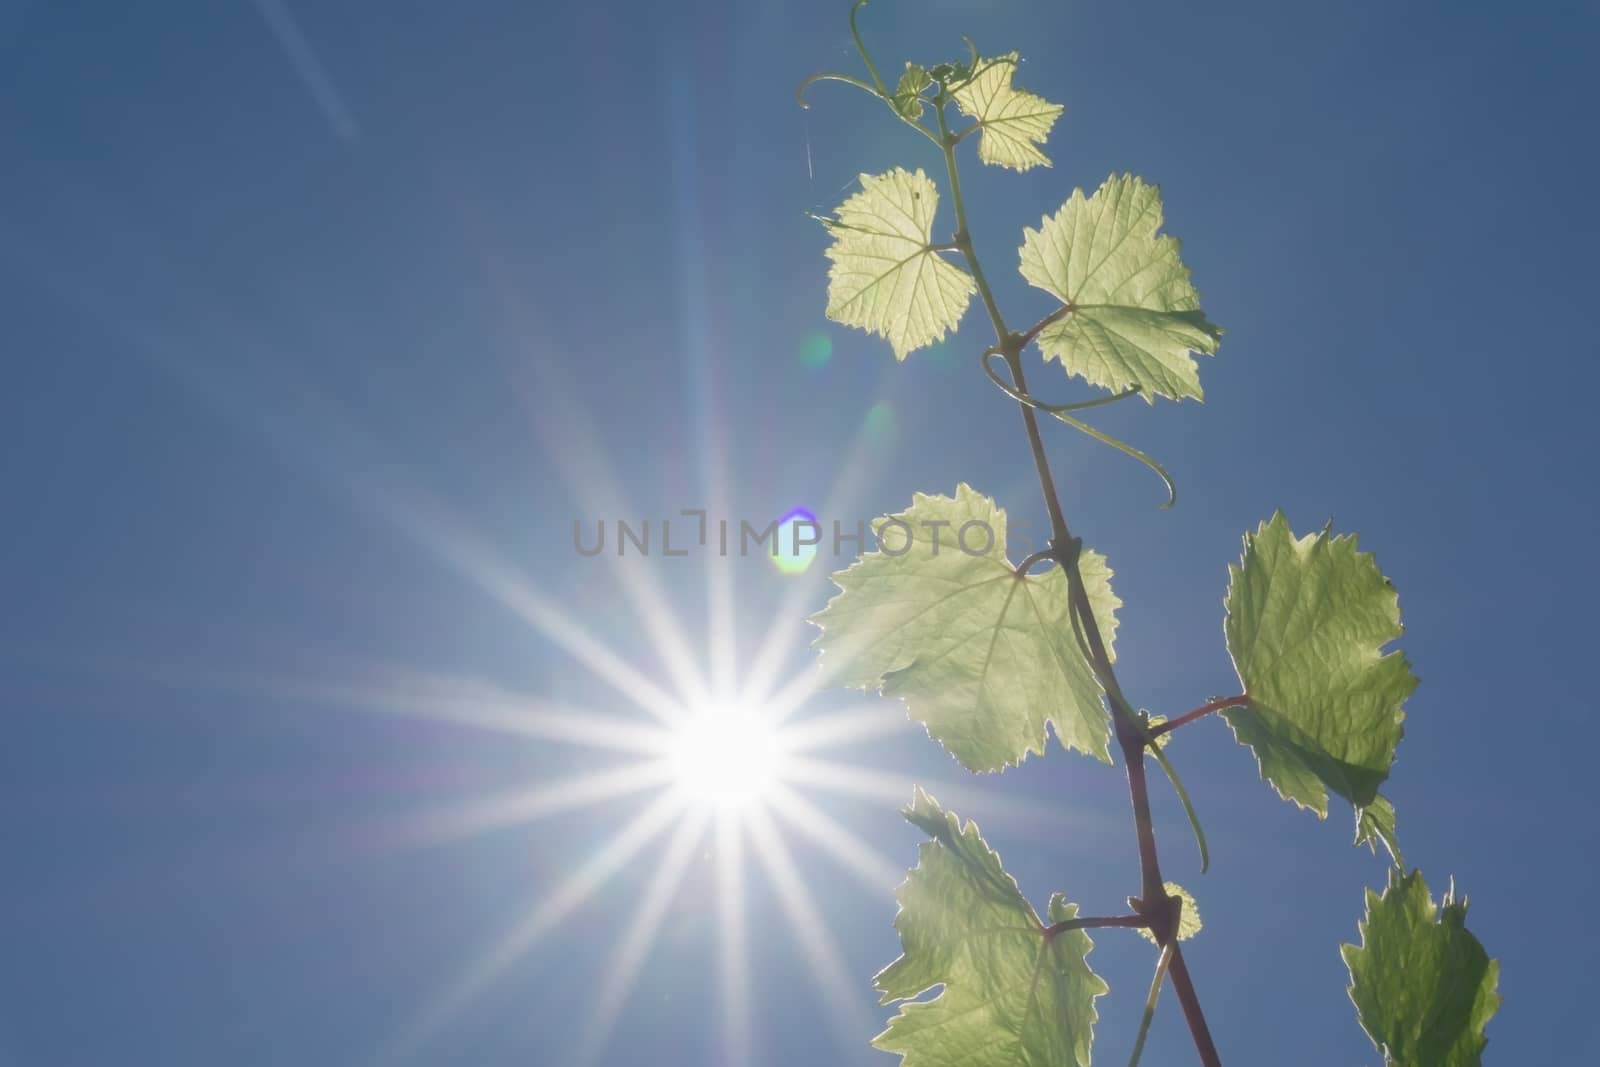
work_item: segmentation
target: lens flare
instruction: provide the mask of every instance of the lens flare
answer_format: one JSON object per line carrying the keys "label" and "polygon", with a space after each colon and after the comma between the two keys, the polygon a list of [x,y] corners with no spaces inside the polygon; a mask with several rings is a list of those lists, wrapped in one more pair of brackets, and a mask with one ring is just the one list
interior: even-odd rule
{"label": "lens flare", "polygon": [[805,572],[816,557],[818,544],[821,539],[821,527],[813,513],[804,508],[795,508],[779,520],[776,553],[772,558],[775,566],[783,573],[793,575]]}
{"label": "lens flare", "polygon": [[802,342],[800,348],[800,363],[810,369],[820,369],[830,361],[832,353],[832,341],[826,333],[815,333],[806,337]]}

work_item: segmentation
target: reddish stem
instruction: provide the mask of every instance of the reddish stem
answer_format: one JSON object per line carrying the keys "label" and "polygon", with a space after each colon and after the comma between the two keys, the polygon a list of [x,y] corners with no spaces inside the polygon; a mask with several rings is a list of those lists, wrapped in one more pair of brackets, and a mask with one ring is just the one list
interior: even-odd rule
{"label": "reddish stem", "polygon": [[1245,705],[1248,701],[1247,696],[1242,694],[1223,698],[1219,698],[1175,718],[1150,727],[1149,732],[1152,738],[1160,736],[1209,714],[1226,708]]}
{"label": "reddish stem", "polygon": [[1047,941],[1068,930],[1092,928],[1150,928],[1151,920],[1144,916],[1136,914],[1132,915],[1109,917],[1080,917],[1062,921],[1043,928],[1043,933]]}
{"label": "reddish stem", "polygon": [[[1140,859],[1143,900],[1158,901],[1165,894],[1153,828],[1144,763],[1145,735],[1131,720],[1130,707],[1122,693],[1080,575],[1076,547],[1059,502],[1033,409],[1024,403],[1019,405],[1051,522],[1053,537],[1051,547],[1059,564],[1067,571],[1071,609],[1080,624],[1089,662],[1107,696],[1126,769]],[[1168,974],[1176,992],[1203,1067],[1221,1067],[1220,1057],[1213,1041],[1192,980],[1172,939],[1176,933],[1168,922],[1156,935],[1159,944],[1172,943],[1174,951]],[[996,328],[1017,391],[1027,393],[1018,346],[1013,339],[1008,342],[1002,329]]]}
{"label": "reddish stem", "polygon": [[[1051,552],[1066,572],[1072,614],[1078,619],[1091,666],[1108,699],[1126,767],[1138,841],[1144,900],[1154,902],[1164,896],[1144,771],[1145,732],[1132,721],[1133,712],[1122,692],[1078,569],[1077,546],[1063,513],[1033,407],[1021,399],[1017,401],[1052,527]],[[1067,304],[1021,335],[1009,332],[989,287],[970,240],[954,149],[956,141],[947,127],[942,96],[934,103],[957,226],[955,241],[971,269],[972,277],[991,319],[999,349],[1008,366],[1017,394],[1028,395],[1020,353],[1041,329],[1074,310]],[[1204,1067],[1222,1067],[1190,977],[1173,940],[1175,932],[1168,921],[1156,933],[1158,943],[1174,946],[1168,973],[1183,1008],[1196,1049]]]}
{"label": "reddish stem", "polygon": [[[1118,737],[1126,766],[1130,796],[1134,812],[1146,906],[1161,899],[1165,894],[1158,863],[1145,771],[1145,743],[1135,730],[1127,726],[1127,715],[1115,716]],[[1194,985],[1175,940],[1176,931],[1169,920],[1151,929],[1161,945],[1171,944],[1172,952],[1168,975],[1181,1006],[1198,1055],[1204,1067],[1221,1067],[1221,1060],[1212,1037]]]}
{"label": "reddish stem", "polygon": [[1180,946],[1173,941],[1168,973],[1189,1026],[1192,1038],[1202,1062],[1208,1064],[1220,1064],[1220,1057],[1211,1035],[1197,996],[1192,979],[1187,969]]}
{"label": "reddish stem", "polygon": [[1063,318],[1076,308],[1070,303],[1066,303],[1050,313],[1018,336],[1017,348],[1019,351],[1033,341],[1046,327]]}

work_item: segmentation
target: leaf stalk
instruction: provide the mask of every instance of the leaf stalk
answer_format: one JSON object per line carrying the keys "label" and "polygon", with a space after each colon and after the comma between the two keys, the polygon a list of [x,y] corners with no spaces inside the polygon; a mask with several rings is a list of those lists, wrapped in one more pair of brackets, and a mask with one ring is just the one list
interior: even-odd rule
{"label": "leaf stalk", "polygon": [[1248,702],[1247,696],[1242,694],[1223,698],[1218,698],[1175,718],[1159,724],[1149,729],[1152,739],[1177,729],[1209,714],[1232,707],[1245,706]]}
{"label": "leaf stalk", "polygon": [[1109,917],[1080,917],[1055,923],[1042,929],[1047,940],[1067,931],[1079,929],[1112,928],[1123,928],[1146,929],[1151,928],[1151,920],[1147,916],[1139,914]]}

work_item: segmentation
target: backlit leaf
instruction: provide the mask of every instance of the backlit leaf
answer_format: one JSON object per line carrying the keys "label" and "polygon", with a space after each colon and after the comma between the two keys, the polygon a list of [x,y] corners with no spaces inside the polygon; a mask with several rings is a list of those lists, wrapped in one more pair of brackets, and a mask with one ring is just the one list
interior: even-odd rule
{"label": "backlit leaf", "polygon": [[933,83],[928,71],[922,67],[908,62],[893,94],[892,100],[896,111],[908,120],[915,121],[921,116],[924,102],[921,95]]}
{"label": "backlit leaf", "polygon": [[862,189],[841,204],[827,225],[834,239],[825,252],[830,260],[828,318],[884,336],[901,361],[912,351],[939,340],[956,327],[976,288],[971,277],[930,248],[932,224],[938,203],[938,188],[920,169],[913,173],[899,167],[880,175],[860,175]]}
{"label": "backlit leaf", "polygon": [[[823,630],[816,642],[840,685],[874,688],[905,701],[909,712],[968,769],[997,771],[1044,751],[1047,722],[1064,745],[1109,762],[1109,728],[1100,688],[1072,633],[1066,579],[1059,567],[1035,576],[1017,576],[1006,556],[1006,514],[991,500],[962,483],[953,497],[916,493],[911,509],[876,523],[880,547],[832,577],[841,590],[812,621]],[[1079,568],[1108,651],[1113,648],[1118,600],[1111,590],[1109,569],[1100,555],[1084,549]]]}
{"label": "backlit leaf", "polygon": [[1193,353],[1214,354],[1223,331],[1205,318],[1175,237],[1157,234],[1164,218],[1159,189],[1137,177],[1112,175],[1088,199],[1077,189],[1055,215],[1044,219],[1039,230],[1025,229],[1020,271],[1030,283],[1057,296],[1070,310],[1038,334],[1038,344],[1046,359],[1058,359],[1068,374],[1082,377],[1091,384],[1118,391],[1137,386],[1148,403],[1158,395],[1174,399],[1203,397]]}
{"label": "backlit leaf", "polygon": [[1050,161],[1038,147],[1045,142],[1052,126],[1064,108],[1032,93],[1013,87],[1012,82],[1018,63],[1018,54],[1013,52],[1007,55],[978,61],[975,76],[953,92],[956,104],[963,113],[977,120],[980,139],[978,153],[983,162],[1023,171],[1039,165],[1050,166]]}
{"label": "backlit leaf", "polygon": [[[1182,902],[1176,934],[1176,940],[1183,941],[1193,937],[1202,929],[1202,923],[1197,904],[1192,894],[1175,882],[1166,881],[1164,888],[1169,897],[1178,897]],[[1148,929],[1140,928],[1136,931],[1145,939],[1153,944],[1157,943],[1156,936]]]}
{"label": "backlit leaf", "polygon": [[1486,1043],[1485,1028],[1502,1001],[1496,990],[1499,967],[1465,925],[1467,900],[1455,898],[1453,884],[1437,907],[1419,870],[1405,876],[1395,869],[1383,894],[1366,891],[1366,915],[1359,925],[1361,945],[1341,945],[1341,954],[1351,976],[1350,994],[1362,1026],[1382,1054],[1388,1067],[1478,1067]]}
{"label": "backlit leaf", "polygon": [[[1168,716],[1157,714],[1151,714],[1141,709],[1141,714],[1146,715],[1146,729],[1153,732],[1155,728],[1160,726],[1168,721]],[[1154,741],[1157,747],[1164,749],[1171,740],[1171,732],[1155,735]]]}
{"label": "backlit leaf", "polygon": [[[904,953],[874,980],[885,1004],[906,1000],[873,1045],[903,1055],[903,1067],[1088,1067],[1096,1013],[1094,1001],[1109,988],[1084,961],[1094,944],[1082,929],[1050,933],[974,825],[946,812],[919,787],[906,817],[933,838],[920,847],[919,864],[897,891],[901,907],[895,921]],[[1051,901],[1046,920],[1052,924],[1075,918],[1078,909],[1058,893]],[[941,994],[927,1001],[908,1000],[942,984]]]}
{"label": "backlit leaf", "polygon": [[1263,776],[1283,797],[1326,817],[1329,789],[1363,809],[1376,803],[1378,786],[1387,778],[1402,731],[1402,703],[1418,684],[1403,654],[1382,650],[1402,633],[1396,592],[1369,553],[1359,552],[1354,535],[1332,536],[1326,531],[1297,538],[1280,512],[1247,537],[1241,562],[1230,566],[1231,582],[1225,601],[1227,645],[1249,700],[1246,706],[1222,711],[1239,741],[1254,749]]}

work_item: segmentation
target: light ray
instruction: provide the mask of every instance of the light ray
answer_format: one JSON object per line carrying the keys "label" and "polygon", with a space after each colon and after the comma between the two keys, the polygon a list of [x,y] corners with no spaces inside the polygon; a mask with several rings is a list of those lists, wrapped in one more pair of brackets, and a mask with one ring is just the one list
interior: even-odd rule
{"label": "light ray", "polygon": [[661,725],[618,716],[590,708],[541,700],[480,682],[406,670],[384,670],[371,682],[275,676],[184,665],[161,665],[145,660],[98,656],[62,658],[62,662],[78,670],[94,670],[120,677],[173,687],[320,703],[372,713],[395,715],[602,750],[657,756],[666,748],[671,734]]}
{"label": "light ray", "polygon": [[682,802],[669,791],[624,826],[612,840],[473,963],[455,978],[397,1038],[391,1051],[394,1059],[410,1053],[455,1017],[488,985],[503,973],[661,833],[683,808]]}
{"label": "light ray", "polygon": [[889,703],[880,702],[849,709],[821,714],[785,725],[781,732],[786,753],[799,753],[835,747],[907,732],[910,722],[903,706],[897,702]]}
{"label": "light ray", "polygon": [[[627,517],[605,447],[592,431],[593,420],[585,416],[582,403],[552,365],[542,361],[526,369],[534,377],[534,387],[522,389],[532,416],[530,420],[568,487],[588,515],[605,524]],[[692,706],[709,699],[706,681],[686,638],[686,629],[671,609],[653,567],[634,566],[618,555],[602,553],[604,563],[641,623],[683,702]],[[685,519],[676,515],[680,524],[673,543],[680,548],[685,546]],[[663,527],[661,550],[665,550],[666,531]]]}
{"label": "light ray", "polygon": [[593,1003],[587,1028],[572,1062],[578,1065],[592,1064],[602,1053],[670,907],[674,903],[693,852],[702,841],[710,817],[705,814],[691,814],[680,822],[648,886],[639,897],[641,903],[606,968],[605,980]]}
{"label": "light ray", "polygon": [[357,835],[366,845],[380,849],[424,847],[466,838],[513,825],[529,823],[558,814],[664,786],[671,781],[673,772],[664,760],[634,762],[613,769],[572,777],[541,787],[512,790],[487,797],[396,818],[374,830],[358,831]]}
{"label": "light ray", "polygon": [[771,806],[784,822],[808,838],[855,876],[870,890],[889,892],[904,879],[905,870],[889,861],[859,837],[825,812],[792,789],[781,785],[775,788]]}
{"label": "light ray", "polygon": [[[708,300],[703,245],[706,228],[701,221],[699,191],[704,187],[696,170],[701,155],[691,83],[679,70],[670,70],[666,77],[668,117],[674,132],[670,163],[679,256],[677,307],[680,315],[680,343],[687,362],[684,382],[689,424],[698,429],[702,481],[708,493],[707,515],[726,515],[728,500],[727,454],[721,434],[717,390],[721,377],[713,371],[714,343],[707,321]],[[705,553],[707,648],[710,657],[709,684],[715,698],[736,697],[735,678],[738,652],[736,619],[731,562],[717,554]]]}
{"label": "light ray", "polygon": [[215,372],[186,359],[180,365],[169,359],[161,362],[187,383],[201,390],[242,425],[308,469],[315,477],[345,492],[352,499],[430,552],[436,559],[525,622],[635,704],[669,724],[681,714],[681,702],[666,693],[595,637],[540,591],[516,567],[474,536],[441,503],[430,499],[385,464],[370,458],[364,463],[357,461],[348,445],[363,436],[327,411],[331,424],[324,436],[347,444],[344,463],[329,463],[329,441],[307,440],[301,429],[263,417],[259,401],[248,401],[234,384],[219,379]]}
{"label": "light ray", "polygon": [[[599,422],[592,418],[553,358],[522,360],[507,370],[530,416],[529,421],[544,446],[544,458],[553,459],[563,480],[591,517],[612,522],[627,515],[605,444],[591,429]],[[686,640],[687,630],[671,609],[653,568],[626,566],[619,556],[606,556],[609,571],[644,627],[682,702],[693,707],[711,697],[698,659]],[[541,329],[529,320],[529,308],[521,288],[507,283],[516,273],[503,267],[499,254],[484,241],[479,225],[470,226],[478,253],[485,261],[486,284],[492,290],[518,350],[533,348]],[[683,545],[681,529],[674,543]]]}
{"label": "light ray", "polygon": [[[739,691],[736,680],[739,639],[733,577],[734,561],[709,551],[703,551],[707,605],[707,646],[710,658],[710,683],[713,693],[724,699],[731,698]],[[703,449],[708,477],[717,477],[707,501],[708,521],[711,515],[727,515],[730,497],[721,483],[725,466],[720,437],[708,426],[704,431]]]}
{"label": "light ray", "polygon": [[647,755],[660,754],[670,734],[663,727],[585,707],[562,704],[512,692],[487,683],[421,674],[409,678],[397,677],[384,688],[330,685],[309,689],[307,694],[368,710],[396,713],[578,746]]}
{"label": "light ray", "polygon": [[719,928],[718,943],[722,1049],[725,1063],[733,1067],[750,1063],[750,1020],[748,947],[745,902],[745,878],[742,823],[732,812],[720,812],[716,827]]}
{"label": "light ray", "polygon": [[805,757],[797,756],[785,762],[784,781],[822,788],[835,792],[891,800],[904,803],[910,800],[915,779],[909,774],[896,773]]}
{"label": "light ray", "polygon": [[358,137],[359,129],[352,113],[282,0],[255,0],[256,6],[278,39],[297,75],[334,133],[342,140],[351,141]]}
{"label": "light ray", "polygon": [[800,949],[816,989],[828,1008],[828,1021],[842,1045],[852,1044],[864,1034],[873,1032],[873,1023],[858,1000],[848,995],[847,991],[858,987],[858,979],[849,971],[838,943],[795,865],[788,849],[766,812],[752,811],[747,817],[751,841],[775,891],[794,941]]}
{"label": "light ray", "polygon": [[682,716],[682,703],[651,682],[539,592],[510,566],[484,547],[472,544],[465,530],[449,529],[443,516],[425,519],[418,508],[404,509],[397,505],[393,517],[439,557],[585,666],[597,679],[604,681],[641,708],[670,723]]}
{"label": "light ray", "polygon": [[[931,779],[927,776],[877,770],[854,765],[797,756],[784,761],[784,781],[847,795],[870,797],[903,806],[911,800],[914,784],[919,784],[950,807],[969,817],[997,818],[1024,825],[1052,827],[1073,816],[1059,804],[1049,806],[1037,802],[998,797],[992,791],[976,790],[956,782]],[[1088,833],[1097,819],[1081,819]]]}
{"label": "light ray", "polygon": [[[829,656],[825,655],[815,660],[812,665],[796,674],[778,689],[765,695],[760,702],[778,722],[784,721],[820,691],[827,688],[847,665],[845,658],[838,655]],[[752,685],[749,691],[756,691]]]}
{"label": "light ray", "polygon": [[[444,508],[407,483],[392,467],[373,458],[372,441],[341,418],[310,382],[294,377],[284,362],[265,360],[247,376],[232,364],[226,377],[211,364],[176,353],[161,337],[133,329],[125,319],[110,313],[97,292],[67,291],[92,319],[130,334],[130,342],[156,366],[201,397],[244,432],[300,466],[307,473],[419,544],[439,561],[528,624],[638,706],[670,724],[682,714],[681,703],[656,686],[544,596],[515,567],[478,542]],[[270,417],[265,410],[304,409],[297,421]],[[231,323],[236,336],[247,334]],[[366,454],[364,462],[355,455],[358,449]]]}

